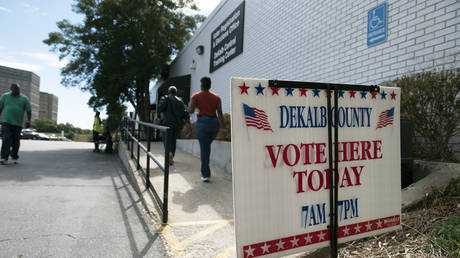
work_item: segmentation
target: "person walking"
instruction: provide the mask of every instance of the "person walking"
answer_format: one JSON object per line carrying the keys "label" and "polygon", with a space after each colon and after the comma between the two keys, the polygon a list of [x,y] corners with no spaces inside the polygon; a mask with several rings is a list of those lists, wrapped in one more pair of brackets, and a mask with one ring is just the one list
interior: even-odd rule
{"label": "person walking", "polygon": [[24,122],[24,110],[27,114],[26,127],[30,127],[31,115],[31,107],[29,99],[24,95],[20,93],[20,84],[13,83],[10,88],[10,92],[3,94],[0,98],[0,111],[2,126],[2,144],[0,158],[0,164],[7,165],[10,154],[14,164],[18,163],[19,158],[18,153],[20,145],[20,135]]}
{"label": "person walking", "polygon": [[220,97],[217,94],[210,91],[211,85],[211,79],[208,77],[202,77],[200,81],[201,83],[201,91],[192,95],[189,107],[189,113],[192,114],[198,109],[198,118],[195,124],[195,132],[198,138],[200,146],[201,170],[201,180],[208,183],[211,176],[209,164],[211,149],[211,144],[217,135],[219,130],[219,125],[223,125],[223,117]]}
{"label": "person walking", "polygon": [[103,131],[102,126],[102,122],[99,116],[101,112],[97,111],[96,112],[93,124],[93,138],[95,149],[94,148],[93,152],[100,152],[99,147],[99,134],[104,132]]}
{"label": "person walking", "polygon": [[[170,147],[170,154],[169,159],[170,165],[174,165],[174,158],[176,150],[176,142],[185,123],[189,121],[189,115],[186,106],[182,100],[177,96],[177,88],[174,86],[170,86],[168,89],[168,94],[162,97],[159,102],[159,112],[163,112],[163,117],[162,124],[171,128]],[[166,133],[162,133],[163,143],[166,149]]]}

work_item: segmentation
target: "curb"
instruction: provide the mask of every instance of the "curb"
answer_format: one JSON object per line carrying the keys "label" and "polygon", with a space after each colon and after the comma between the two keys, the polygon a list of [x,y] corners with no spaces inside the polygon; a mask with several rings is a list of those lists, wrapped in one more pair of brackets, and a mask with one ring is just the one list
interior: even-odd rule
{"label": "curb", "polygon": [[426,162],[428,161],[416,161],[416,164],[423,170],[422,172],[427,175],[423,178],[405,188],[401,192],[402,202],[401,206],[403,211],[411,208],[416,205],[432,192],[435,189],[444,189],[449,183],[452,179],[460,178],[460,164],[458,163]]}

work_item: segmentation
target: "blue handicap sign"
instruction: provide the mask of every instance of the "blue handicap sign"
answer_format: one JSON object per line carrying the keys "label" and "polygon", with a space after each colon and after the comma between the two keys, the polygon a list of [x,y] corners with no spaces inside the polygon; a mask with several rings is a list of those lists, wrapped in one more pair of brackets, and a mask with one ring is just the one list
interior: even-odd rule
{"label": "blue handicap sign", "polygon": [[372,46],[379,43],[384,42],[387,38],[387,2],[369,10],[368,12],[367,35],[367,46]]}

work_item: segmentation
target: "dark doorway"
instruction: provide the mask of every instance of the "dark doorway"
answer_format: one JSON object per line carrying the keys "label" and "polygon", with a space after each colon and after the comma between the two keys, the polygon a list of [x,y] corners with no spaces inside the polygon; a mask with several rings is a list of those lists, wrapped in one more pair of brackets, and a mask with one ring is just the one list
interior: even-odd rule
{"label": "dark doorway", "polygon": [[[162,97],[167,94],[168,89],[170,86],[174,86],[178,89],[177,96],[183,100],[186,105],[188,105],[190,98],[190,93],[191,75],[185,75],[183,76],[172,77],[165,80],[157,90],[157,99],[155,100],[155,104],[151,104],[151,110],[152,122],[157,116],[157,104]],[[158,132],[154,132],[154,140],[160,140],[161,138]]]}
{"label": "dark doorway", "polygon": [[177,96],[181,98],[184,102],[187,105],[190,99],[190,93],[191,75],[184,75],[186,76],[181,76],[169,78],[165,81],[163,83],[158,89],[158,101],[163,96],[167,94],[168,87],[174,85],[178,90]]}

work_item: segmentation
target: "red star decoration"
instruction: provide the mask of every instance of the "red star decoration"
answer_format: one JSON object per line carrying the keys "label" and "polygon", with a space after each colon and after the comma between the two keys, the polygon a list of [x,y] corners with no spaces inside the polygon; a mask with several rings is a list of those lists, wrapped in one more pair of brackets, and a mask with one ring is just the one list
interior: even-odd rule
{"label": "red star decoration", "polygon": [[279,96],[279,92],[278,92],[280,88],[271,87],[270,89],[272,90],[272,96],[276,94],[277,95]]}
{"label": "red star decoration", "polygon": [[376,92],[371,92],[372,99],[376,99],[376,97],[378,93]]}
{"label": "red star decoration", "polygon": [[238,87],[241,89],[240,95],[241,93],[241,95],[245,93],[247,94],[245,95],[248,95],[248,91],[247,90],[251,87],[246,86],[245,82],[242,83],[244,84]]}
{"label": "red star decoration", "polygon": [[[327,97],[327,89],[324,90],[324,91]],[[330,90],[331,95],[332,95],[334,91],[332,90]]]}
{"label": "red star decoration", "polygon": [[308,90],[309,89],[305,89],[301,88],[299,89],[300,93],[300,96],[308,96],[306,94]]}
{"label": "red star decoration", "polygon": [[351,98],[355,98],[356,91],[349,91],[350,97]]}
{"label": "red star decoration", "polygon": [[394,90],[390,95],[392,100],[396,100],[395,99],[397,95],[397,94],[394,93]]}
{"label": "red star decoration", "polygon": [[[315,244],[328,241],[332,238],[329,230],[318,230],[318,231],[286,237],[278,239],[275,239],[244,246],[243,245],[244,257],[257,257],[262,255],[271,254],[296,248]],[[341,226],[338,229],[338,238],[348,237],[350,236],[362,234],[373,231],[400,225],[400,215],[393,216],[352,224]]]}

